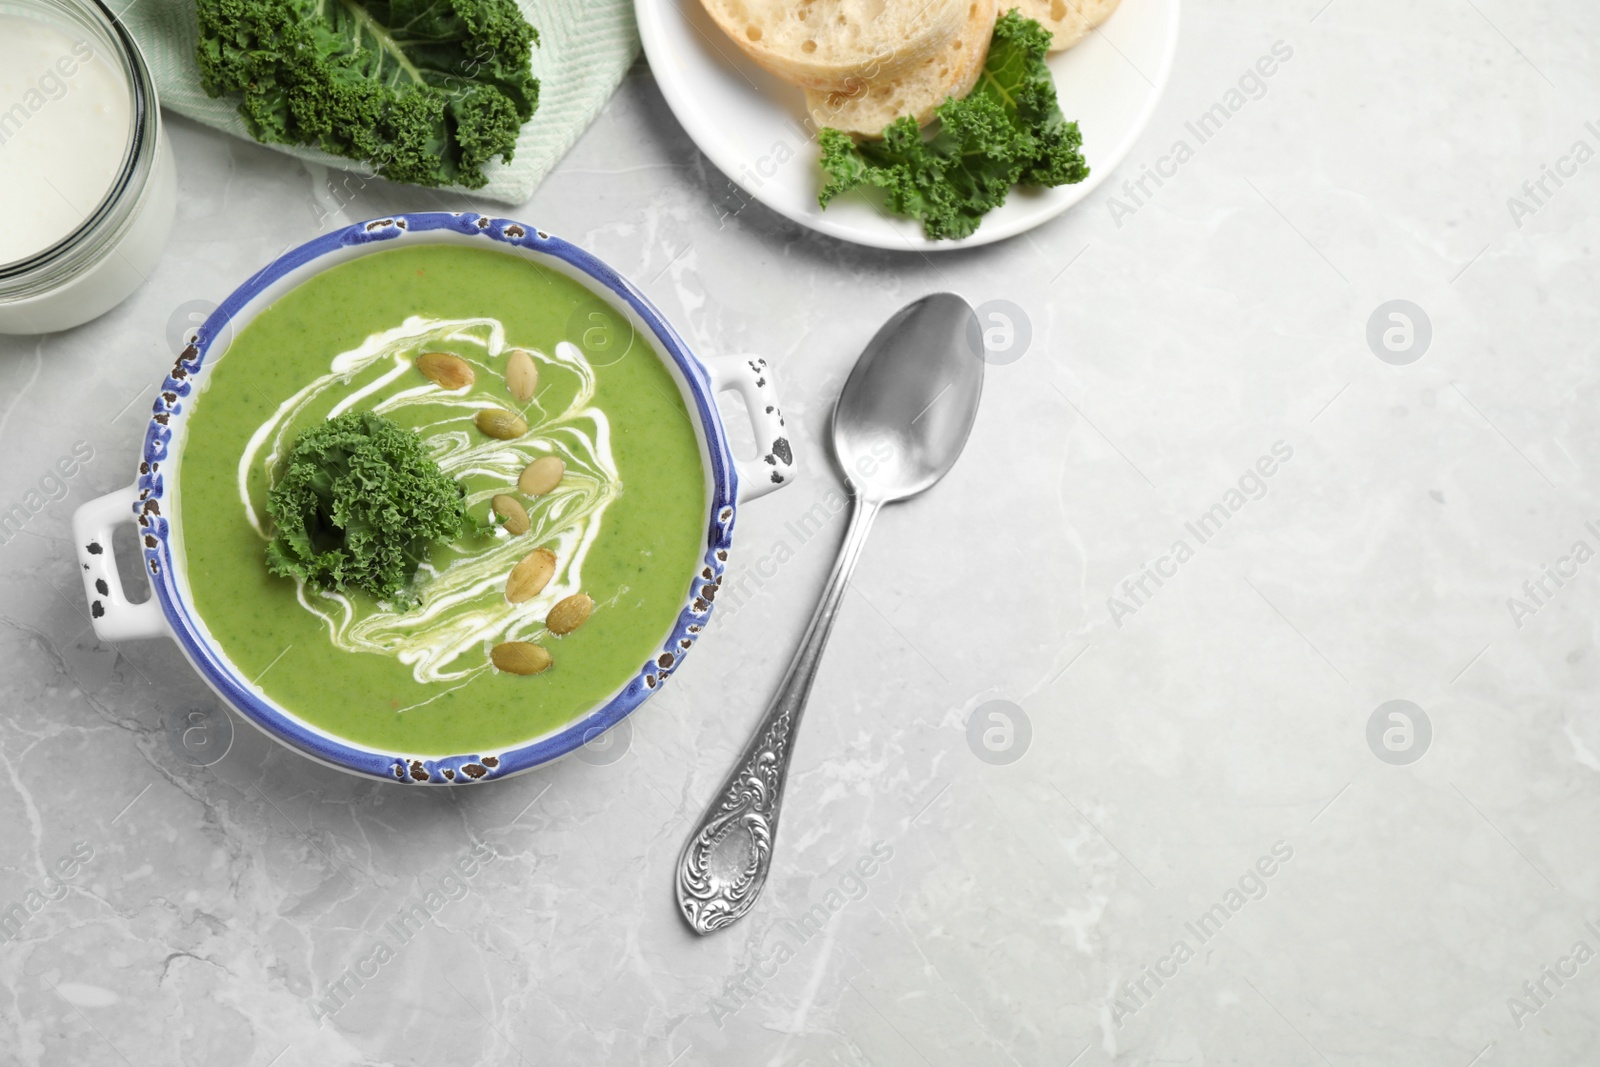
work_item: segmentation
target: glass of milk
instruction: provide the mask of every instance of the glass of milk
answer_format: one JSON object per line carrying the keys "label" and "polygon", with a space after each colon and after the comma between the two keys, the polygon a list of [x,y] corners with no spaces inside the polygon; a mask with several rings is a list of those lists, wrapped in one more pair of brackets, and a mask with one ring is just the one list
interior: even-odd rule
{"label": "glass of milk", "polygon": [[170,232],[175,208],[175,168],[162,130],[154,85],[136,42],[100,0],[0,0],[0,333],[31,334],[62,330],[93,319],[124,300],[152,271]]}

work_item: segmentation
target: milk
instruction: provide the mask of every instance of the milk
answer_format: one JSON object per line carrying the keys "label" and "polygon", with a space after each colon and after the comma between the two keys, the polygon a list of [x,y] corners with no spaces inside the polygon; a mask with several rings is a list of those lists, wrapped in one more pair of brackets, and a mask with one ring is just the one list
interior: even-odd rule
{"label": "milk", "polygon": [[70,32],[34,19],[0,14],[0,265],[24,259],[62,240],[96,211],[120,172],[129,146],[132,107],[125,75],[104,48],[86,34]]}

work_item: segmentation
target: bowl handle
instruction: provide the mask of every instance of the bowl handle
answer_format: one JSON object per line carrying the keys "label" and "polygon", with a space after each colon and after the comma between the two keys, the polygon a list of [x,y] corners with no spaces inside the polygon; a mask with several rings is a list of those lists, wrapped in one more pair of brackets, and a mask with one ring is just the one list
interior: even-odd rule
{"label": "bowl handle", "polygon": [[170,636],[171,631],[155,595],[138,604],[128,602],[115,562],[112,549],[112,531],[118,523],[133,523],[138,499],[138,487],[133,485],[87,502],[77,509],[73,517],[73,532],[86,594],[89,601],[93,627],[98,638],[108,643],[133,638]]}
{"label": "bowl handle", "polygon": [[783,487],[793,480],[794,470],[793,454],[766,359],[753,355],[715,357],[703,360],[709,371],[714,392],[736,391],[743,400],[753,427],[759,455],[754,460],[735,460],[739,476],[738,498],[740,503],[758,498]]}

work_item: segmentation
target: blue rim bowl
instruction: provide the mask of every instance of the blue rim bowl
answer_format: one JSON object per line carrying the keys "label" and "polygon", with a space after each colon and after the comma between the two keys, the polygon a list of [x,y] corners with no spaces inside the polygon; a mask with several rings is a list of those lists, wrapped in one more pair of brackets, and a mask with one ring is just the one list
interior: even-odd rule
{"label": "blue rim bowl", "polygon": [[[728,557],[742,483],[764,493],[790,480],[791,459],[786,439],[775,435],[758,460],[740,462],[734,458],[714,396],[721,389],[744,391],[759,436],[763,415],[780,429],[783,421],[769,393],[765,361],[743,357],[718,361],[713,374],[638,289],[590,253],[526,224],[477,214],[436,212],[399,215],[355,224],[307,242],[279,257],[230,294],[197,331],[164,381],[145,434],[133,507],[154,596],[172,636],[206,682],[239,714],[288,747],[336,768],[371,777],[408,783],[463,784],[509,777],[570,753],[621,721],[651,695],[683,661],[707,623]],[[562,728],[504,749],[433,756],[383,750],[346,740],[307,722],[269,699],[239,673],[208,634],[185,594],[187,579],[172,551],[170,517],[174,512],[185,417],[198,401],[210,355],[277,298],[319,271],[376,250],[425,243],[479,246],[524,257],[581,281],[644,332],[680,387],[699,438],[707,488],[706,535],[698,570],[687,576],[683,605],[657,651],[612,695]],[[756,407],[749,395],[768,401]]]}

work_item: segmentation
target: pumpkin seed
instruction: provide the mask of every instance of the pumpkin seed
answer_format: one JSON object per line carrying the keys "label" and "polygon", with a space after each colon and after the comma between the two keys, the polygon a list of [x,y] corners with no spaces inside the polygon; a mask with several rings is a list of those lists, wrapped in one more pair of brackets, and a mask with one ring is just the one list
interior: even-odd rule
{"label": "pumpkin seed", "polygon": [[545,548],[538,548],[522,559],[511,571],[507,580],[505,594],[510,603],[522,603],[538,595],[553,577],[556,569],[556,558],[553,552]]}
{"label": "pumpkin seed", "polygon": [[488,436],[503,440],[510,440],[520,437],[526,433],[528,428],[525,420],[514,413],[498,408],[486,408],[477,412],[474,421],[479,430]]}
{"label": "pumpkin seed", "polygon": [[520,349],[515,349],[510,353],[506,367],[505,376],[508,389],[512,396],[521,403],[528,403],[536,393],[538,382],[538,369],[529,353]]}
{"label": "pumpkin seed", "polygon": [[530,496],[538,496],[554,490],[564,477],[565,469],[564,461],[555,456],[543,456],[529,464],[519,476],[518,485],[522,492]]}
{"label": "pumpkin seed", "polygon": [[452,354],[440,352],[427,352],[418,357],[415,363],[418,370],[445,390],[456,390],[472,385],[475,381],[475,370],[464,359]]}
{"label": "pumpkin seed", "polygon": [[491,503],[494,512],[503,519],[503,526],[510,534],[519,536],[528,532],[531,524],[525,508],[513,497],[503,494],[493,496]]}
{"label": "pumpkin seed", "polygon": [[546,619],[546,626],[553,633],[560,635],[569,633],[575,630],[585,622],[593,610],[594,603],[588,595],[580,593],[565,598],[552,607]]}
{"label": "pumpkin seed", "polygon": [[549,668],[552,662],[551,654],[540,645],[519,641],[497,643],[491,651],[491,660],[495,667],[504,672],[520,675],[531,675],[540,673]]}

